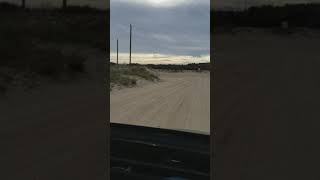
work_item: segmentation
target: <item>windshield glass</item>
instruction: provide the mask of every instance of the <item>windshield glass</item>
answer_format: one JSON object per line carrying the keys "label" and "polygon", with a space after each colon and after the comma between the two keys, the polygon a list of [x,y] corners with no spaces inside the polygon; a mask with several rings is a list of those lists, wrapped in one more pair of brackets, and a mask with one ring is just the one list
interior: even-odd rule
{"label": "windshield glass", "polygon": [[210,0],[165,1],[148,0],[126,1],[112,0],[110,3],[111,7],[110,30],[111,59],[110,70],[110,105],[111,123],[117,123],[126,124],[191,132],[209,134],[210,130],[210,47]]}

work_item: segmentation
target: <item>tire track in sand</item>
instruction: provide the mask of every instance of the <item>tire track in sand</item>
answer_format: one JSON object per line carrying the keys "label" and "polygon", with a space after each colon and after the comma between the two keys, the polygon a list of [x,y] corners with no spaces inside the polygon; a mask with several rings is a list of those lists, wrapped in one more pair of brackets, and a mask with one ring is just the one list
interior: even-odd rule
{"label": "tire track in sand", "polygon": [[210,73],[182,72],[184,73],[160,73],[161,82],[153,83],[140,87],[128,88],[111,92],[110,104],[111,122],[128,124],[145,126],[172,129],[176,129],[198,131],[209,133],[210,119]]}

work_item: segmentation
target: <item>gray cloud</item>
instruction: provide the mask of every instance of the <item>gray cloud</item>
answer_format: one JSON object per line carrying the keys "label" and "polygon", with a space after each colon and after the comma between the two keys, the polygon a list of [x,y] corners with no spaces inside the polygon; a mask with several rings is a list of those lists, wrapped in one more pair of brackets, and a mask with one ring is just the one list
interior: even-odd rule
{"label": "gray cloud", "polygon": [[197,56],[207,54],[209,54],[210,42],[210,11],[209,0],[196,0],[190,1],[172,6],[168,6],[154,7],[147,3],[143,5],[142,3],[130,3],[116,0],[111,2],[111,27],[110,31],[111,35],[111,50],[116,52],[116,39],[119,38],[119,52],[129,52],[129,24],[133,24],[133,51],[139,53],[156,53]]}

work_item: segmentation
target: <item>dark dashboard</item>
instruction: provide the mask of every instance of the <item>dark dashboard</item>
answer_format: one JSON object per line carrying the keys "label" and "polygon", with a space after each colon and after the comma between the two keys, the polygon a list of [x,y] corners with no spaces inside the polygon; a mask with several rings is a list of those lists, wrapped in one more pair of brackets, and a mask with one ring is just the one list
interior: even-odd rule
{"label": "dark dashboard", "polygon": [[111,161],[111,180],[122,180],[126,179],[135,180],[198,180],[209,180],[210,164],[210,146],[209,142],[210,136],[205,134],[201,134],[188,132],[154,128],[129,125],[111,123],[111,151],[110,155]]}

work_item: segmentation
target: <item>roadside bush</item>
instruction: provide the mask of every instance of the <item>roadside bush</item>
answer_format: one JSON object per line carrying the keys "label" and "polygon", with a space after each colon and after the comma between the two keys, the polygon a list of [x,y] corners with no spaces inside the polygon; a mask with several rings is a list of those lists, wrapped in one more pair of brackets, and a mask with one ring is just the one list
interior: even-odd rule
{"label": "roadside bush", "polygon": [[126,75],[122,73],[122,70],[116,67],[112,68],[111,67],[110,74],[110,81],[111,85],[117,85],[129,87],[135,85],[136,85],[137,81],[136,79],[129,77]]}
{"label": "roadside bush", "polygon": [[145,67],[141,66],[129,66],[129,67],[123,70],[123,74],[129,75],[136,76],[143,78],[143,79],[151,81],[158,80],[159,78],[147,70]]}

